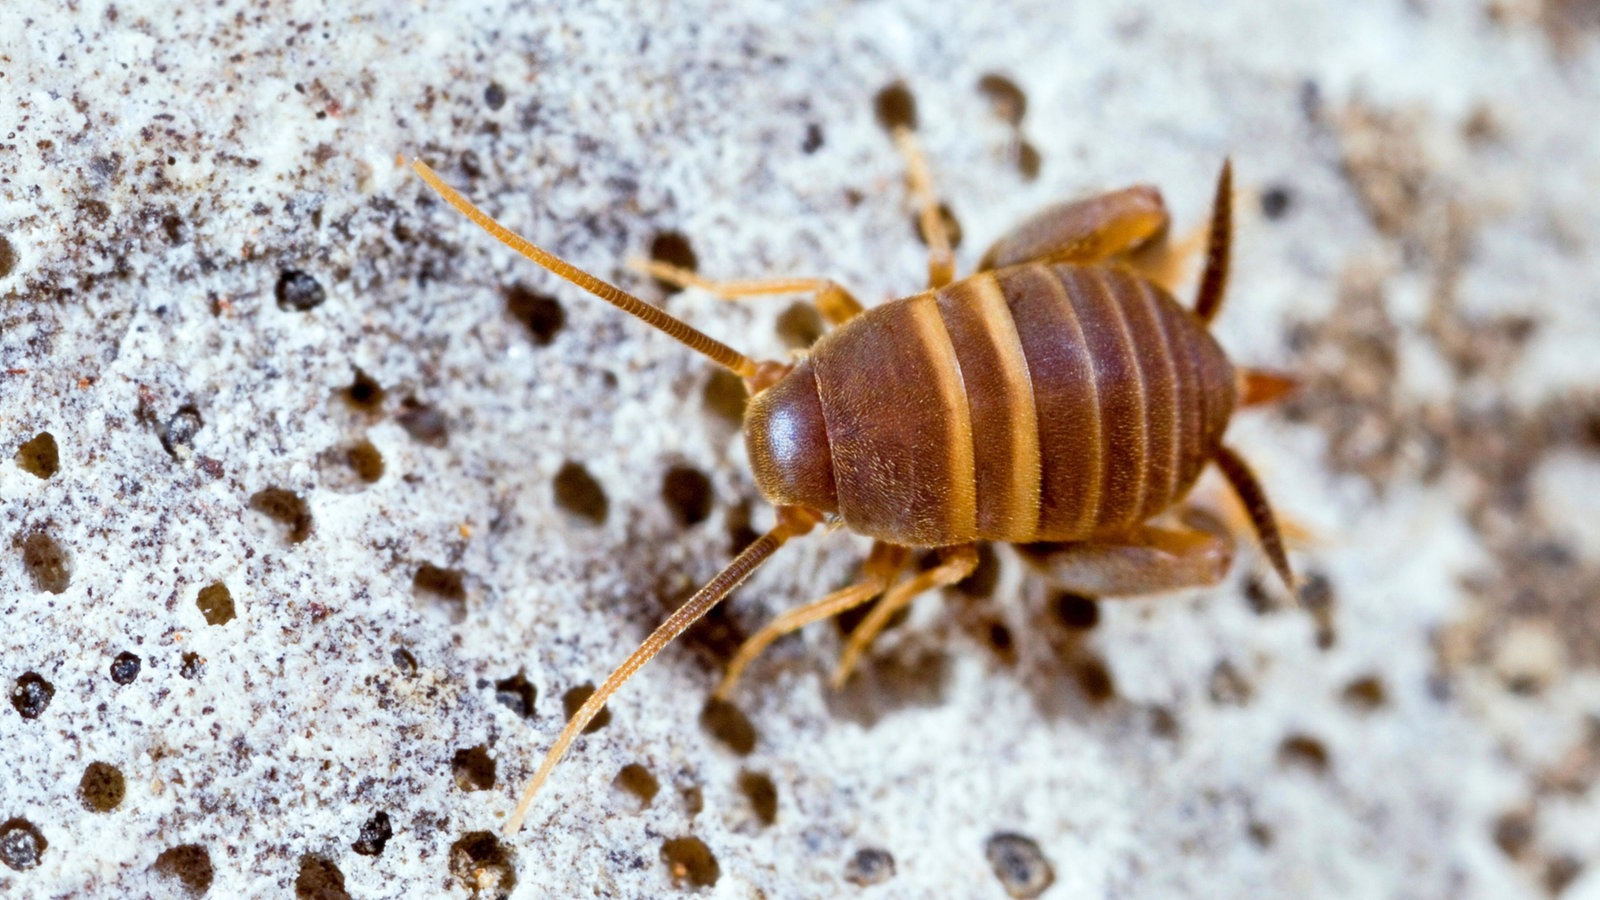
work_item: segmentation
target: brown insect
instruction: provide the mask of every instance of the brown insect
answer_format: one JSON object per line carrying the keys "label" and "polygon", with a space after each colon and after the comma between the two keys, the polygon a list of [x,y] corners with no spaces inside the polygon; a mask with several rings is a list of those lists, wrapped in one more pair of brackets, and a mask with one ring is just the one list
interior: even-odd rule
{"label": "brown insect", "polygon": [[[715,694],[725,698],[749,662],[776,637],[878,599],[851,635],[832,681],[840,685],[889,618],[919,594],[960,581],[976,566],[975,541],[1010,542],[1063,588],[1097,596],[1138,594],[1217,583],[1232,562],[1233,540],[1217,521],[1193,509],[1153,524],[1183,499],[1208,463],[1214,463],[1240,497],[1269,560],[1287,585],[1293,581],[1276,523],[1263,491],[1242,459],[1220,441],[1235,407],[1272,399],[1290,386],[1287,378],[1234,367],[1206,328],[1222,303],[1231,243],[1231,169],[1224,163],[1213,204],[1205,268],[1193,310],[1181,306],[1133,252],[1162,244],[1169,218],[1158,190],[1143,185],[1045,209],[993,245],[971,277],[954,281],[951,245],[919,151],[907,126],[892,129],[905,158],[930,254],[928,291],[867,310],[829,279],[713,282],[656,262],[645,266],[652,275],[729,298],[809,291],[832,329],[799,362],[753,361],[685,323],[544,251],[495,222],[417,161],[412,167],[444,199],[503,243],[550,271],[650,324],[743,377],[751,397],[743,423],[756,486],[777,508],[777,525],[748,547],[654,631],[581,706],[549,751],[505,827],[509,835],[520,827],[535,794],[575,738],[633,673],[725,597],[783,544],[829,520],[875,540],[858,582],[783,615],[745,641]],[[914,548],[938,548],[938,563],[898,581]]]}

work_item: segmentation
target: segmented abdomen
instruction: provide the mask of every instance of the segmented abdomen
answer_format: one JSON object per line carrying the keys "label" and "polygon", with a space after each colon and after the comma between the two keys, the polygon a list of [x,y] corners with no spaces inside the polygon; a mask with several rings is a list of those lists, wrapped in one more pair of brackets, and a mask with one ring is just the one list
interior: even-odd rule
{"label": "segmented abdomen", "polygon": [[934,291],[875,307],[818,343],[810,357],[831,450],[840,516],[851,530],[901,544],[936,547],[979,539],[1015,542],[1077,539],[1125,530],[1164,510],[1187,492],[1210,457],[1234,407],[1234,370],[1201,322],[1158,287],[1126,271],[1109,267],[1031,264],[982,273]]}

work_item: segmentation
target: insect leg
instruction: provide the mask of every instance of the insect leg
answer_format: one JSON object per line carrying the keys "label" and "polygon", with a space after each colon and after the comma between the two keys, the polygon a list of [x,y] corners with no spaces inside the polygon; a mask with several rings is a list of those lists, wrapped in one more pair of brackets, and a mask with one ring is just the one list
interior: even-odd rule
{"label": "insect leg", "polygon": [[909,556],[908,548],[876,541],[871,552],[863,566],[862,579],[819,600],[783,613],[743,643],[728,666],[722,682],[712,696],[725,700],[731,693],[745,668],[768,646],[780,637],[812,623],[834,617],[875,598],[884,592],[905,564]]}
{"label": "insect leg", "polygon": [[944,549],[940,563],[897,584],[874,606],[868,615],[850,635],[840,660],[831,678],[831,685],[837,689],[846,682],[862,654],[887,624],[891,616],[908,605],[915,597],[925,592],[953,584],[968,576],[977,567],[978,557],[975,544],[968,544]]}
{"label": "insect leg", "polygon": [[1026,220],[991,246],[979,264],[979,272],[1029,262],[1096,263],[1161,240],[1169,227],[1169,216],[1159,190],[1151,186],[1139,185],[1047,208]]}
{"label": "insect leg", "polygon": [[814,301],[823,317],[832,325],[842,324],[862,311],[863,307],[849,292],[832,280],[799,278],[782,279],[717,281],[703,278],[692,271],[655,260],[637,260],[630,262],[630,267],[676,286],[703,290],[720,298],[730,300],[761,296],[807,293],[814,294]]}
{"label": "insect leg", "polygon": [[1183,514],[1181,528],[1142,526],[1119,538],[1018,546],[1019,554],[1044,573],[1052,585],[1060,589],[1095,597],[1119,597],[1162,592],[1218,584],[1228,572],[1234,553],[1234,540],[1223,524],[1210,515],[1192,507]]}
{"label": "insect leg", "polygon": [[929,289],[941,288],[954,280],[954,258],[952,244],[925,159],[910,127],[899,123],[890,130],[897,148],[905,159],[910,190],[919,207],[919,228],[929,248]]}

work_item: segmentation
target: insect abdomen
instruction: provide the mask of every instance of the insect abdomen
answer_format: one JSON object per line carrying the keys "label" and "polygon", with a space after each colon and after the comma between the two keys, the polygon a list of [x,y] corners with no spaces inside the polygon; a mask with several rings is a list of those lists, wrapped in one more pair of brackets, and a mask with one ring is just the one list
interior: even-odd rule
{"label": "insect abdomen", "polygon": [[[837,512],[847,528],[903,546],[941,546],[981,539],[1014,542],[1076,539],[1129,528],[1168,507],[1188,490],[1211,455],[1234,405],[1233,369],[1202,324],[1158,287],[1116,268],[1033,264],[980,274],[940,289],[873,308],[825,337],[783,382],[757,397],[747,418],[747,437],[758,482],[771,499]],[[803,447],[811,464],[788,466],[787,486],[780,489],[771,456],[786,445]]]}

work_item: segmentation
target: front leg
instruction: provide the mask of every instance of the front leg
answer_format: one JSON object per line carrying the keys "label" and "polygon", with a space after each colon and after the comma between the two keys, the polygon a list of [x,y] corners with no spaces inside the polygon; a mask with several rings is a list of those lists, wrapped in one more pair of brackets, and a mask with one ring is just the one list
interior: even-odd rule
{"label": "front leg", "polygon": [[1125,535],[1074,542],[1017,545],[1021,555],[1044,573],[1053,586],[1071,592],[1094,597],[1114,597],[1167,592],[1186,588],[1216,585],[1227,575],[1234,553],[1234,539],[1217,519],[1191,507],[1182,517],[1183,527],[1140,526]]}

